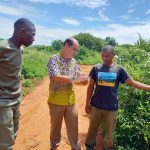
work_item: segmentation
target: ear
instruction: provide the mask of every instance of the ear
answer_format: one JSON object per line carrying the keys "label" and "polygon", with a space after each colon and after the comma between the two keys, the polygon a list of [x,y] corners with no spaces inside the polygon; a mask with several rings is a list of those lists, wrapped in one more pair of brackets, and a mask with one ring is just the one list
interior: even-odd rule
{"label": "ear", "polygon": [[116,55],[115,51],[113,54],[113,57],[117,56]]}
{"label": "ear", "polygon": [[21,28],[20,33],[23,37],[24,36],[26,31],[26,29],[25,28]]}
{"label": "ear", "polygon": [[70,45],[67,43],[65,43],[65,47],[68,47]]}

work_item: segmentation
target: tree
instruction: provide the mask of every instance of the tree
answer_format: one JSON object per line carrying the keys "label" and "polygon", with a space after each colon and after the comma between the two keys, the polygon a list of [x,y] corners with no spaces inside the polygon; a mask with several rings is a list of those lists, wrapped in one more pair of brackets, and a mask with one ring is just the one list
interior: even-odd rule
{"label": "tree", "polygon": [[105,39],[107,44],[110,45],[114,46],[114,48],[117,44],[116,40],[115,39],[115,38],[108,36],[109,37],[105,37],[107,38]]}
{"label": "tree", "polygon": [[63,41],[59,40],[55,40],[51,43],[51,47],[52,46],[54,50],[60,50],[63,46]]}
{"label": "tree", "polygon": [[102,38],[95,37],[89,33],[79,33],[79,34],[74,36],[74,38],[76,38],[79,42],[80,45],[85,47],[89,49],[89,50],[93,50],[100,51],[101,48],[106,44],[105,40],[101,39]]}

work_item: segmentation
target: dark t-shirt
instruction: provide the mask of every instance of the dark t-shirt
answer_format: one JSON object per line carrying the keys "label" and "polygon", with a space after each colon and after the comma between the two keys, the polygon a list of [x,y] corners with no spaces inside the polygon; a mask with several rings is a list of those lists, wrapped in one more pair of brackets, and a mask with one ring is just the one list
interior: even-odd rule
{"label": "dark t-shirt", "polygon": [[114,64],[111,66],[106,66],[103,64],[97,64],[99,65],[95,65],[91,70],[89,75],[95,82],[95,89],[93,94],[91,98],[91,105],[92,105],[97,108],[108,110],[115,111],[118,109],[118,105],[117,92],[120,81],[122,84],[125,83],[126,80],[130,78],[130,77],[124,69],[120,66],[116,64]]}

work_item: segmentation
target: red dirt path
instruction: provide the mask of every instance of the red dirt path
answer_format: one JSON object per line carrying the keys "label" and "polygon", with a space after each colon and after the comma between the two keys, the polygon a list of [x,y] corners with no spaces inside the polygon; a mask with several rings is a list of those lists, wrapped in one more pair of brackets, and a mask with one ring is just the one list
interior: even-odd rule
{"label": "red dirt path", "polygon": [[[21,106],[21,113],[20,126],[15,146],[14,145],[14,150],[49,150],[50,148],[49,143],[50,123],[49,111],[47,103],[48,93],[49,80],[47,76],[40,86],[36,87],[34,91],[23,99]],[[86,115],[84,110],[87,86],[82,86],[76,85],[75,88],[76,99],[78,112],[79,116],[79,140],[82,146],[82,150],[84,150],[84,142],[85,136],[87,132],[88,126],[89,125],[87,116]],[[63,123],[62,132],[62,137],[61,144],[58,149],[59,150],[69,150],[71,149],[68,142],[66,132],[65,126]],[[91,66],[80,66],[82,70],[85,74],[88,74],[90,69],[91,69]]]}

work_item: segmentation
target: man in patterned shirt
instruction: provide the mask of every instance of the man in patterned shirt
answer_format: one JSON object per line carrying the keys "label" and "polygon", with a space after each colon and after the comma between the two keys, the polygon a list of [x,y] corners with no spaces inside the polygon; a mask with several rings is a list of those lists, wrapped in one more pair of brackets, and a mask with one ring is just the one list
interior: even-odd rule
{"label": "man in patterned shirt", "polygon": [[86,76],[84,74],[80,73],[80,70],[74,58],[73,58],[78,52],[79,44],[77,40],[73,38],[67,38],[64,43],[64,47],[60,53],[55,55],[51,57],[48,63],[48,68],[50,81],[48,102],[50,111],[51,123],[51,131],[50,136],[51,150],[55,150],[58,146],[60,142],[61,136],[60,132],[61,132],[62,123],[63,119],[64,118],[67,130],[68,137],[72,150],[81,150],[80,145],[78,142],[78,116],[75,103],[75,96],[73,88],[73,83],[81,84],[85,85],[88,81]]}

